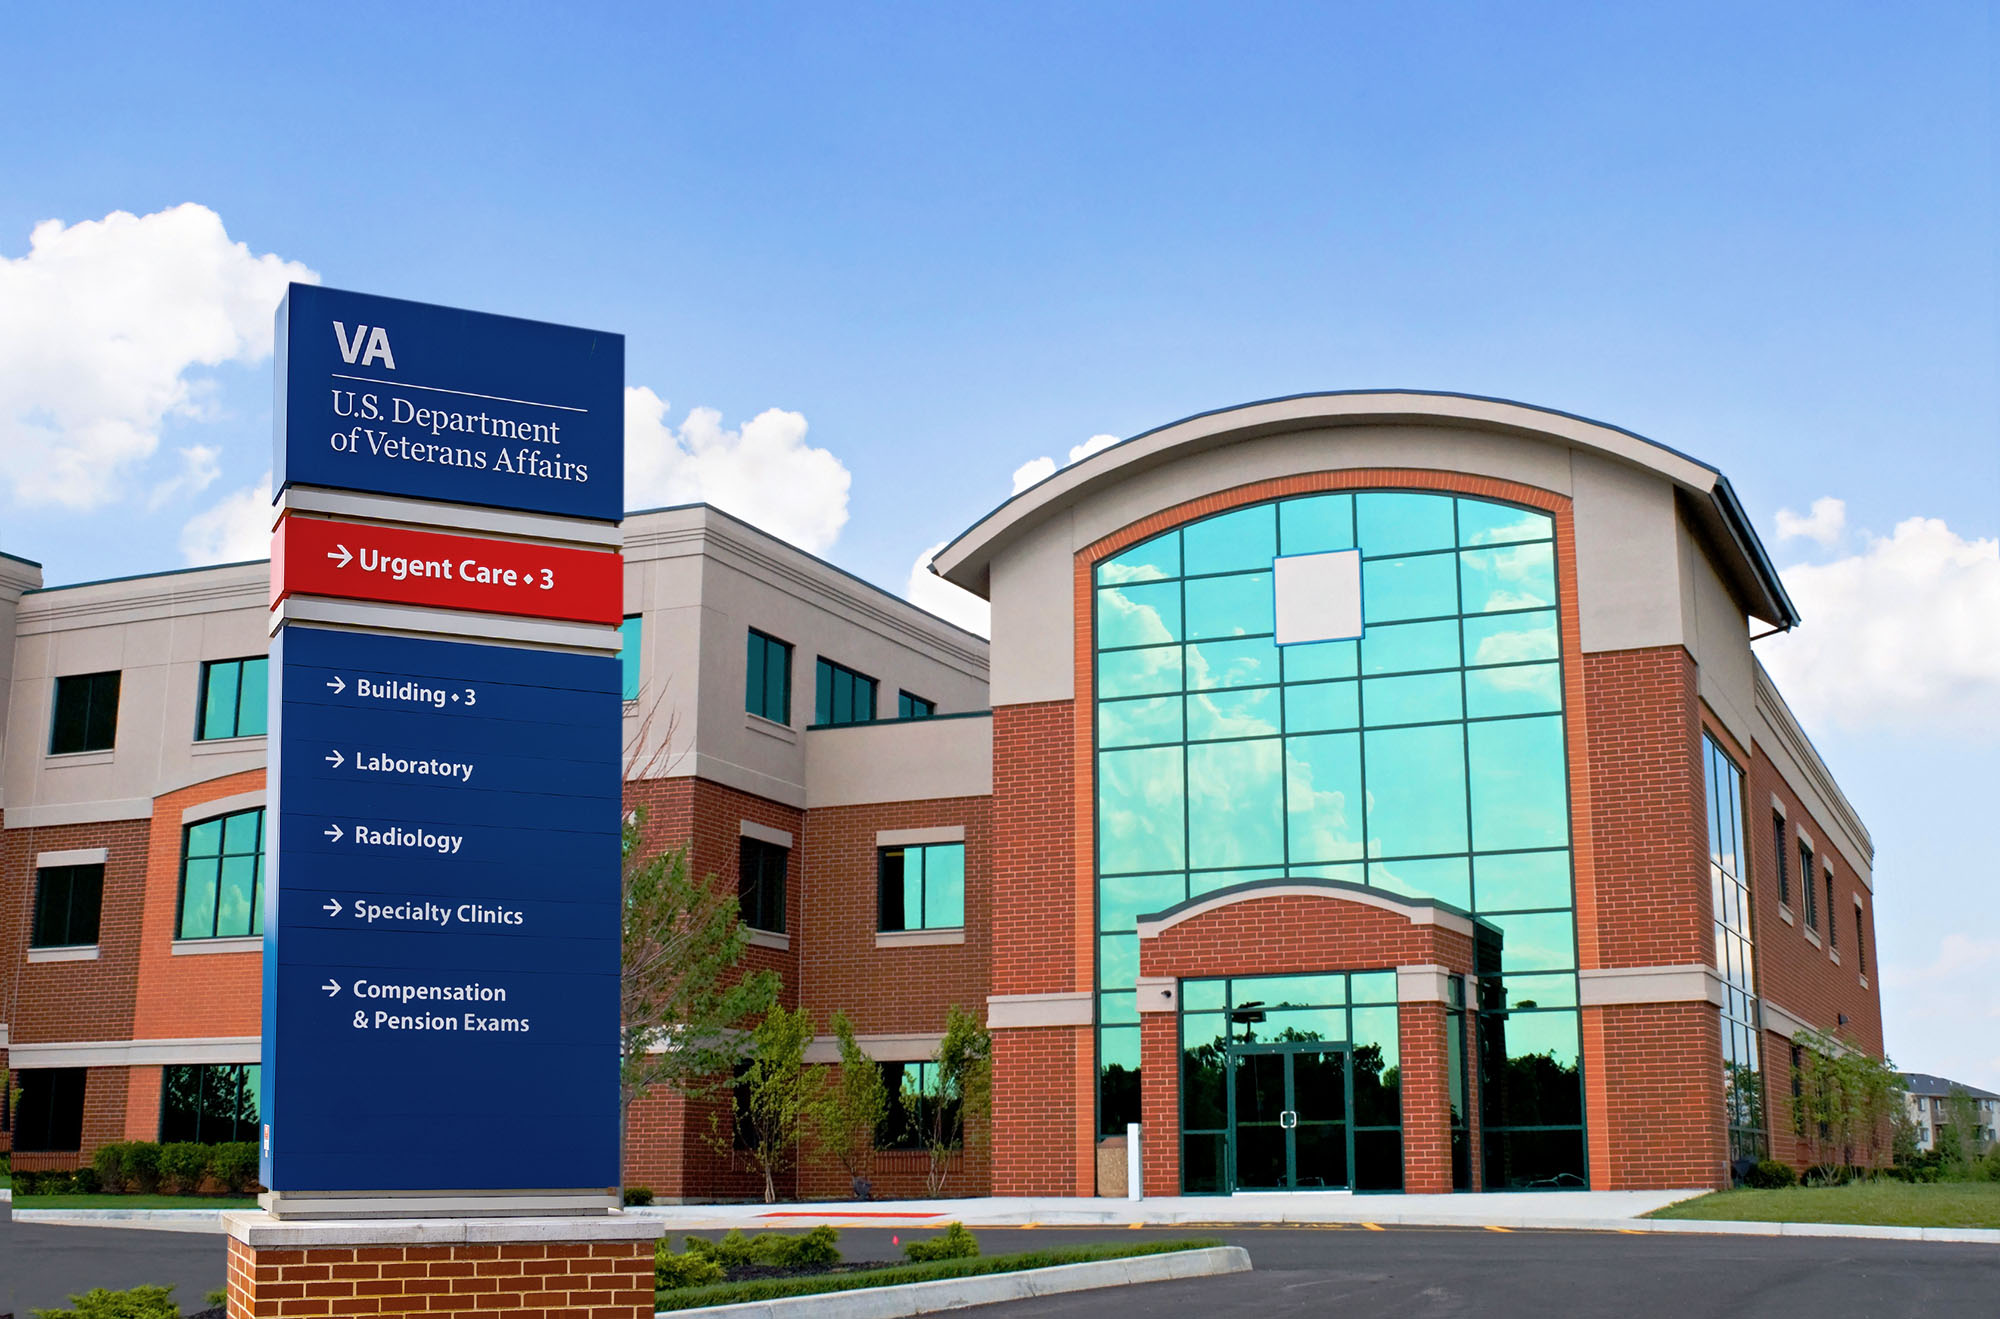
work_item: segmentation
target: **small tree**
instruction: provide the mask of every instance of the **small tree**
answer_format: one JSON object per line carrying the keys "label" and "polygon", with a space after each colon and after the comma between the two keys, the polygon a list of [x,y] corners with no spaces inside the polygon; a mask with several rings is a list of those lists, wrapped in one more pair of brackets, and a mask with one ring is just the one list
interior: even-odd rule
{"label": "small tree", "polygon": [[930,1093],[920,1092],[910,1071],[905,1071],[905,1110],[925,1113],[921,1136],[929,1161],[926,1179],[927,1192],[934,1196],[942,1192],[947,1181],[950,1155],[983,1139],[990,1110],[991,1080],[991,1039],[988,1031],[975,1015],[953,1004],[948,1010],[946,1029],[935,1054]]}
{"label": "small tree", "polygon": [[1794,1109],[1795,1131],[1815,1153],[1815,1163],[1855,1166],[1865,1150],[1868,1164],[1879,1168],[1884,1141],[1892,1138],[1892,1118],[1900,1106],[1900,1078],[1887,1058],[1876,1058],[1851,1042],[1805,1030],[1795,1039],[1803,1048],[1801,1093]]}
{"label": "small tree", "polygon": [[633,1103],[655,1086],[668,1085],[691,1100],[711,1097],[727,1092],[745,1024],[767,1010],[777,999],[778,977],[767,969],[739,975],[739,965],[749,942],[735,895],[720,891],[712,875],[704,880],[693,875],[686,846],[650,852],[643,841],[645,814],[642,808],[626,818],[622,837],[623,889],[621,1127]]}
{"label": "small tree", "polygon": [[855,1196],[867,1199],[865,1184],[873,1165],[876,1131],[887,1112],[887,1096],[880,1066],[859,1045],[850,1018],[838,1009],[832,1014],[831,1023],[840,1055],[837,1077],[824,1090],[811,1122],[813,1140],[820,1149],[840,1163],[849,1174]]}
{"label": "small tree", "polygon": [[1946,1121],[1938,1126],[1935,1145],[1949,1170],[1947,1174],[1956,1180],[1983,1154],[1982,1125],[1977,1101],[1963,1086],[1953,1085],[1947,1095],[1945,1103]]}
{"label": "small tree", "polygon": [[774,1004],[751,1033],[749,1054],[736,1080],[734,1130],[724,1151],[740,1150],[763,1177],[765,1203],[776,1202],[776,1175],[795,1166],[801,1140],[810,1118],[820,1106],[827,1077],[805,1066],[804,1053],[813,1035],[811,1019],[803,1008],[794,1011]]}

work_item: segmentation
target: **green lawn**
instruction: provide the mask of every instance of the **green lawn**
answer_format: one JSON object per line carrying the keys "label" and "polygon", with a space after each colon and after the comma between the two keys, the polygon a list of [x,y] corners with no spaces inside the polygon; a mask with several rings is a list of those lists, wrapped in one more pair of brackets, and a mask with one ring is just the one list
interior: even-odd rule
{"label": "green lawn", "polygon": [[1719,1192],[1670,1205],[1647,1216],[1654,1218],[1857,1224],[1902,1226],[2000,1229],[2000,1183],[1908,1183],[1885,1181],[1818,1188],[1799,1187],[1775,1190],[1742,1189]]}
{"label": "green lawn", "polygon": [[665,1311],[946,1279],[961,1278],[1028,1269],[1214,1247],[1224,1243],[1216,1240],[1198,1240],[1104,1243],[995,1256],[983,1256],[895,1266],[859,1273],[846,1273],[731,1283],[657,1291],[656,1309]]}
{"label": "green lawn", "polygon": [[255,1196],[195,1196],[120,1194],[62,1194],[23,1196],[16,1194],[12,1206],[19,1210],[90,1208],[162,1209],[167,1208],[210,1209],[215,1210],[258,1207]]}

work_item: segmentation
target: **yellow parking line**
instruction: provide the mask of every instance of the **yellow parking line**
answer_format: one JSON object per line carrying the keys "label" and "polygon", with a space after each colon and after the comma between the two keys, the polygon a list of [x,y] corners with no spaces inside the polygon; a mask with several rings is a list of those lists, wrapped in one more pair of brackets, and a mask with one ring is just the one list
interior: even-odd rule
{"label": "yellow parking line", "polygon": [[1487,1225],[1485,1230],[1496,1232],[1507,1233],[1512,1231],[1512,1229],[1494,1225]]}
{"label": "yellow parking line", "polygon": [[1384,1227],[1372,1222],[1365,1222],[1361,1225],[1367,1229],[1373,1231],[1384,1231]]}
{"label": "yellow parking line", "polygon": [[1140,1229],[1146,1226],[1146,1224],[1142,1222],[1133,1222],[1128,1224],[1129,1229]]}
{"label": "yellow parking line", "polygon": [[1023,1228],[1036,1228],[1040,1226],[1040,1222],[1029,1222],[1019,1225]]}

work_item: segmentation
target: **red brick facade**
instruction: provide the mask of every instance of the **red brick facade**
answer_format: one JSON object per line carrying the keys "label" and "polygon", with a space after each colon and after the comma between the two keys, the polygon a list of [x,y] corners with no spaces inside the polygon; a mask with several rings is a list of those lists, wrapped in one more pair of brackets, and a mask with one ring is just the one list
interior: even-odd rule
{"label": "red brick facade", "polygon": [[479,1245],[318,1247],[288,1249],[253,1248],[231,1237],[228,1250],[228,1312],[232,1317],[271,1316],[281,1319],[345,1319],[349,1316],[427,1316],[433,1319],[472,1319],[503,1314],[516,1316],[561,1315],[584,1319],[649,1319],[654,1312],[654,1251],[651,1242],[526,1242]]}

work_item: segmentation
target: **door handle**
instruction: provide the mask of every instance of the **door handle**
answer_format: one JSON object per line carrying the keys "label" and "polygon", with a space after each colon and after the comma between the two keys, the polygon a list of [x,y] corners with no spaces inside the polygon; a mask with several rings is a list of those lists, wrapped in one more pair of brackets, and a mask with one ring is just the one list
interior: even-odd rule
{"label": "door handle", "polygon": [[1298,1116],[1295,1110],[1283,1110],[1279,1115],[1279,1125],[1281,1129],[1291,1129],[1296,1127],[1298,1123]]}

